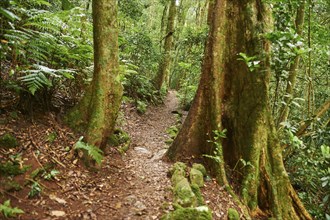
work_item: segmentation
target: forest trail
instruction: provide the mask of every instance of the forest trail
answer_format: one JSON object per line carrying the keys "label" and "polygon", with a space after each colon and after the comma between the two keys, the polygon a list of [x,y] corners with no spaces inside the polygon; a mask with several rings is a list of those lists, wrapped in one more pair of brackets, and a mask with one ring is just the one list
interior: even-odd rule
{"label": "forest trail", "polygon": [[[178,100],[175,92],[170,90],[163,105],[151,106],[144,115],[139,115],[131,104],[124,104],[123,109],[124,113],[119,118],[119,126],[129,134],[131,138],[130,146],[125,155],[120,154],[116,148],[108,147],[105,151],[105,156],[101,167],[95,172],[86,168],[79,159],[76,150],[67,146],[74,146],[79,137],[68,128],[56,119],[53,113],[41,114],[32,121],[28,118],[20,114],[13,117],[8,113],[0,115],[0,119],[3,123],[0,127],[0,135],[8,132],[15,135],[22,146],[10,150],[10,154],[5,150],[0,150],[0,161],[9,161],[8,154],[21,155],[15,160],[29,167],[26,172],[16,176],[12,179],[0,178],[0,202],[10,199],[13,207],[18,207],[25,212],[17,218],[24,220],[66,219],[73,220],[79,219],[98,220],[148,220],[159,219],[165,213],[174,209],[170,179],[166,176],[171,164],[162,159],[168,147],[164,142],[169,138],[165,130],[177,122],[176,115],[171,112],[178,109]],[[230,195],[213,179],[209,179],[201,190],[207,206],[211,208],[214,219],[226,219],[228,207],[237,207],[233,202]],[[56,176],[44,177],[55,170],[59,172]],[[6,181],[16,182],[22,188],[16,189],[17,184],[7,185]],[[35,195],[31,197],[30,195],[33,190]]]}
{"label": "forest trail", "polygon": [[126,112],[125,116],[127,123],[124,129],[131,135],[131,144],[126,156],[124,156],[125,167],[121,169],[122,175],[127,181],[126,185],[121,184],[114,188],[118,193],[116,197],[116,206],[121,207],[114,212],[114,219],[159,219],[164,210],[160,209],[166,205],[166,202],[170,203],[171,193],[170,188],[171,184],[166,175],[168,171],[170,164],[166,163],[162,158],[167,149],[165,142],[168,137],[165,130],[176,122],[176,116],[170,112],[177,109],[178,105],[178,100],[174,91],[169,91],[164,104],[159,106],[151,106],[145,114],[140,116],[133,112]]}

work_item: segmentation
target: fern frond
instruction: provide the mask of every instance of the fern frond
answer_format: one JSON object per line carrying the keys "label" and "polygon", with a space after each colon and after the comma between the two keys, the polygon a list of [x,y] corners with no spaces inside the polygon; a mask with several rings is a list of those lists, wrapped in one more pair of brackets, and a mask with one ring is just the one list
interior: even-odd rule
{"label": "fern frond", "polygon": [[101,164],[103,159],[103,151],[100,149],[96,147],[83,142],[83,140],[82,142],[83,137],[80,137],[78,141],[75,143],[74,148],[77,149],[83,149],[87,151],[89,156],[99,164]]}
{"label": "fern frond", "polygon": [[49,87],[52,85],[51,81],[47,79],[45,75],[43,73],[36,70],[29,70],[30,74],[19,78],[25,84],[32,95],[34,95],[36,91],[44,87],[45,86]]}

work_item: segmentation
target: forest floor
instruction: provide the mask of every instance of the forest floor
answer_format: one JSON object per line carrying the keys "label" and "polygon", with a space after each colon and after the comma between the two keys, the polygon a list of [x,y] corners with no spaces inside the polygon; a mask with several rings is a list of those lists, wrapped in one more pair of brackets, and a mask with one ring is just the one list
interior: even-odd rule
{"label": "forest floor", "polygon": [[[177,122],[176,115],[171,113],[178,108],[178,101],[174,92],[170,91],[163,105],[149,107],[146,113],[142,115],[137,114],[135,108],[128,104],[123,106],[120,127],[130,135],[131,141],[128,151],[123,155],[115,148],[108,148],[105,152],[104,161],[98,171],[91,171],[85,168],[80,161],[76,151],[72,147],[79,137],[59,121],[54,114],[50,113],[34,116],[34,120],[17,112],[6,112],[0,115],[0,136],[6,133],[16,136],[19,142],[19,147],[8,149],[0,148],[0,162],[3,163],[10,160],[22,168],[27,167],[27,171],[19,175],[7,177],[0,176],[0,203],[10,199],[12,207],[18,207],[24,211],[24,215],[20,215],[15,219],[98,219],[102,220],[131,219],[159,219],[165,213],[174,209],[170,179],[167,175],[171,163],[163,159],[168,147],[164,142],[169,138],[165,130]],[[234,207],[239,210],[225,190],[211,178],[202,189],[205,202],[212,210],[214,219],[227,219],[227,211],[229,207]],[[56,170],[60,173],[55,175]]]}

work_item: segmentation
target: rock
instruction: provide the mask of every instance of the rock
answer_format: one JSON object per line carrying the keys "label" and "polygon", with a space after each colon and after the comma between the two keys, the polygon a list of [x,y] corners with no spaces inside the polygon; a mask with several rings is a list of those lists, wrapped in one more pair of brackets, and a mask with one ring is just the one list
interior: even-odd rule
{"label": "rock", "polygon": [[239,214],[236,209],[232,208],[229,208],[228,211],[228,220],[239,220],[240,218]]}
{"label": "rock", "polygon": [[198,170],[202,173],[204,177],[207,176],[207,172],[205,167],[201,164],[197,163],[194,163],[192,167],[193,168]]}
{"label": "rock", "polygon": [[176,170],[173,174],[171,178],[171,181],[173,185],[174,186],[183,179],[185,178],[185,172],[179,171],[181,170]]}
{"label": "rock", "polygon": [[6,134],[5,134],[1,136],[0,137],[0,147],[3,147],[7,149],[14,148],[18,146],[18,142],[16,138],[12,135],[8,133]]}
{"label": "rock", "polygon": [[197,202],[197,200],[195,194],[194,194],[188,181],[187,178],[182,178],[181,180],[174,185],[174,202],[178,203],[180,206],[185,207],[192,207],[196,206]]}
{"label": "rock", "polygon": [[174,211],[167,214],[162,217],[161,220],[181,220],[185,219],[194,220],[212,220],[212,216],[211,212],[207,206],[199,206],[201,207],[191,208],[179,208]]}
{"label": "rock", "polygon": [[163,149],[161,150],[154,155],[151,160],[155,161],[153,160],[159,160],[164,156],[167,151],[167,149]]}
{"label": "rock", "polygon": [[141,147],[135,147],[134,149],[137,153],[144,154],[151,154],[151,152],[145,148]]}
{"label": "rock", "polygon": [[193,167],[190,171],[190,175],[189,175],[191,183],[194,184],[195,184],[200,187],[203,187],[204,185],[203,173],[200,171],[194,168]]}

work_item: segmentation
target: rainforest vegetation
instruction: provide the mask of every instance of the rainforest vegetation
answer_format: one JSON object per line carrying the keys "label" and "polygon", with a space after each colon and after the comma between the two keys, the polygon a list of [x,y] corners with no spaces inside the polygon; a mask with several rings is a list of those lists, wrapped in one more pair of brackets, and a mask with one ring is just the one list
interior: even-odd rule
{"label": "rainforest vegetation", "polygon": [[106,0],[1,0],[0,5],[0,218],[41,219],[48,217],[88,219],[136,219],[330,219],[330,2],[325,0]]}

